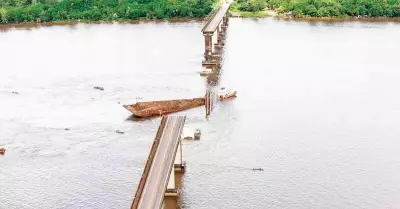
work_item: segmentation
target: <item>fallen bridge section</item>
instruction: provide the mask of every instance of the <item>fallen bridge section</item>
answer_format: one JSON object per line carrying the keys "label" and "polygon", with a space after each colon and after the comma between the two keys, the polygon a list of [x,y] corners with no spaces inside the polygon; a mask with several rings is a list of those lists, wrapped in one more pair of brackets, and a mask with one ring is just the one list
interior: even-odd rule
{"label": "fallen bridge section", "polygon": [[187,116],[164,116],[162,120],[145,166],[131,209],[150,209],[161,208],[167,190],[174,190],[175,181],[174,180],[174,171],[177,165],[183,166],[182,162],[181,141],[180,141],[186,117]]}
{"label": "fallen bridge section", "polygon": [[168,100],[161,101],[143,102],[137,102],[136,104],[128,105],[124,105],[124,108],[131,112],[134,116],[139,117],[143,117],[143,118],[147,117],[160,116],[162,115],[194,108],[205,104],[205,98],[195,98],[194,99],[190,99]]}

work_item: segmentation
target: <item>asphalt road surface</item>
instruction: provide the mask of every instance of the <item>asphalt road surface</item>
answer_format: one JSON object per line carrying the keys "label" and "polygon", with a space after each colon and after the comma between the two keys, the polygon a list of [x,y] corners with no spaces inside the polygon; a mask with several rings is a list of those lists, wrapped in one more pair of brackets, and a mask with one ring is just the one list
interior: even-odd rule
{"label": "asphalt road surface", "polygon": [[168,178],[173,165],[175,154],[180,136],[182,132],[185,121],[185,116],[169,116],[166,123],[164,130],[161,136],[158,148],[148,175],[147,180],[142,193],[138,206],[139,209],[160,208],[164,199],[164,195],[168,182]]}
{"label": "asphalt road surface", "polygon": [[214,32],[218,26],[219,24],[222,20],[225,14],[228,10],[230,6],[231,3],[230,2],[228,3],[224,3],[223,5],[211,21],[207,26],[208,27],[205,27],[203,32]]}

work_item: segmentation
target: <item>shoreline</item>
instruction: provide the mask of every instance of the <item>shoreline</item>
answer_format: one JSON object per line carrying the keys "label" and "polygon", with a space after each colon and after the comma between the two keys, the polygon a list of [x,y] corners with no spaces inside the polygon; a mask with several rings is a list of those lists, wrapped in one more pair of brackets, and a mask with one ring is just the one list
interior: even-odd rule
{"label": "shoreline", "polygon": [[282,15],[277,15],[279,16],[267,16],[263,17],[255,16],[250,17],[242,16],[231,16],[231,18],[247,18],[262,19],[266,19],[271,18],[287,20],[300,21],[312,21],[333,22],[345,22],[349,21],[349,22],[353,21],[370,22],[400,22],[400,17],[290,17]]}
{"label": "shoreline", "polygon": [[[12,28],[22,28],[45,27],[58,26],[71,25],[75,25],[80,23],[89,24],[136,24],[153,22],[160,23],[164,22],[173,23],[196,21],[203,21],[204,17],[200,18],[175,18],[153,19],[122,20],[102,20],[98,21],[84,20],[68,20],[36,23],[36,22],[15,23],[5,24],[0,24],[0,31],[6,31]],[[296,21],[319,22],[351,22],[355,21],[366,22],[387,22],[400,23],[400,17],[341,17],[300,17],[276,16],[272,16],[268,15],[264,16],[240,16],[234,15],[229,18],[259,19],[266,19],[271,18],[288,21]]]}
{"label": "shoreline", "polygon": [[400,17],[353,17],[298,17],[300,18],[294,17],[276,17],[278,18],[291,20],[304,21],[319,21],[338,22],[355,21],[370,22],[400,22]]}
{"label": "shoreline", "polygon": [[60,21],[42,22],[39,23],[35,22],[14,23],[4,24],[0,24],[0,32],[4,30],[10,29],[13,28],[25,28],[42,27],[61,26],[74,25],[82,23],[85,24],[136,24],[154,22],[158,23],[165,22],[174,23],[196,21],[202,21],[205,19],[203,18],[165,18],[163,19],[148,19],[126,20],[102,20],[98,21],[84,20],[64,20]]}

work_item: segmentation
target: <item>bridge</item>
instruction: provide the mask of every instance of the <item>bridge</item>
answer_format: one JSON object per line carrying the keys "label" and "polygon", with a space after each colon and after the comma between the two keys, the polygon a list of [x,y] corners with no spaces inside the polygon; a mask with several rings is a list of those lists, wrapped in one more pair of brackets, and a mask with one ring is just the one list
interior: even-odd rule
{"label": "bridge", "polygon": [[228,25],[228,11],[231,4],[230,0],[222,1],[222,5],[218,9],[213,11],[206,20],[203,29],[202,27],[202,32],[204,36],[205,40],[205,59],[202,64],[206,67],[212,68],[220,64],[220,59]]}
{"label": "bridge", "polygon": [[182,159],[181,137],[183,128],[185,122],[186,116],[164,116],[162,119],[145,166],[141,179],[139,183],[131,209],[158,209],[162,207],[165,196],[178,196],[179,192],[175,180],[175,172],[184,172],[185,165]]}
{"label": "bridge", "polygon": [[[182,149],[181,142],[183,127],[187,116],[164,116],[162,120],[153,143],[146,163],[132,204],[130,209],[157,209],[162,208],[165,202],[163,197],[170,196],[178,196],[180,192],[175,181],[175,172],[185,172],[185,164],[182,160]],[[202,32],[205,38],[205,59],[202,64],[208,68],[210,67],[215,70],[219,70],[221,55],[228,23],[228,13],[231,3],[230,1],[224,1],[221,6],[212,12],[206,20]],[[206,110],[206,116],[210,115],[211,111],[218,100],[215,93],[208,91],[207,95]]]}

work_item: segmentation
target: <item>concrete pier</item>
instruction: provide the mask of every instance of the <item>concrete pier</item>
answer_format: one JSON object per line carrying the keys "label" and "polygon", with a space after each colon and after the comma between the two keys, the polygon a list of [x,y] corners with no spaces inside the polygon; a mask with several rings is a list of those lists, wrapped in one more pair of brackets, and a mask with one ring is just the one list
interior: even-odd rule
{"label": "concrete pier", "polygon": [[[218,10],[217,12],[213,13],[210,17],[206,22],[202,30],[205,40],[205,58],[202,64],[207,70],[203,72],[209,71],[215,66],[220,65],[221,61],[221,56],[228,24],[228,11],[232,2],[228,2],[224,2]],[[205,75],[208,73],[202,73]]]}

